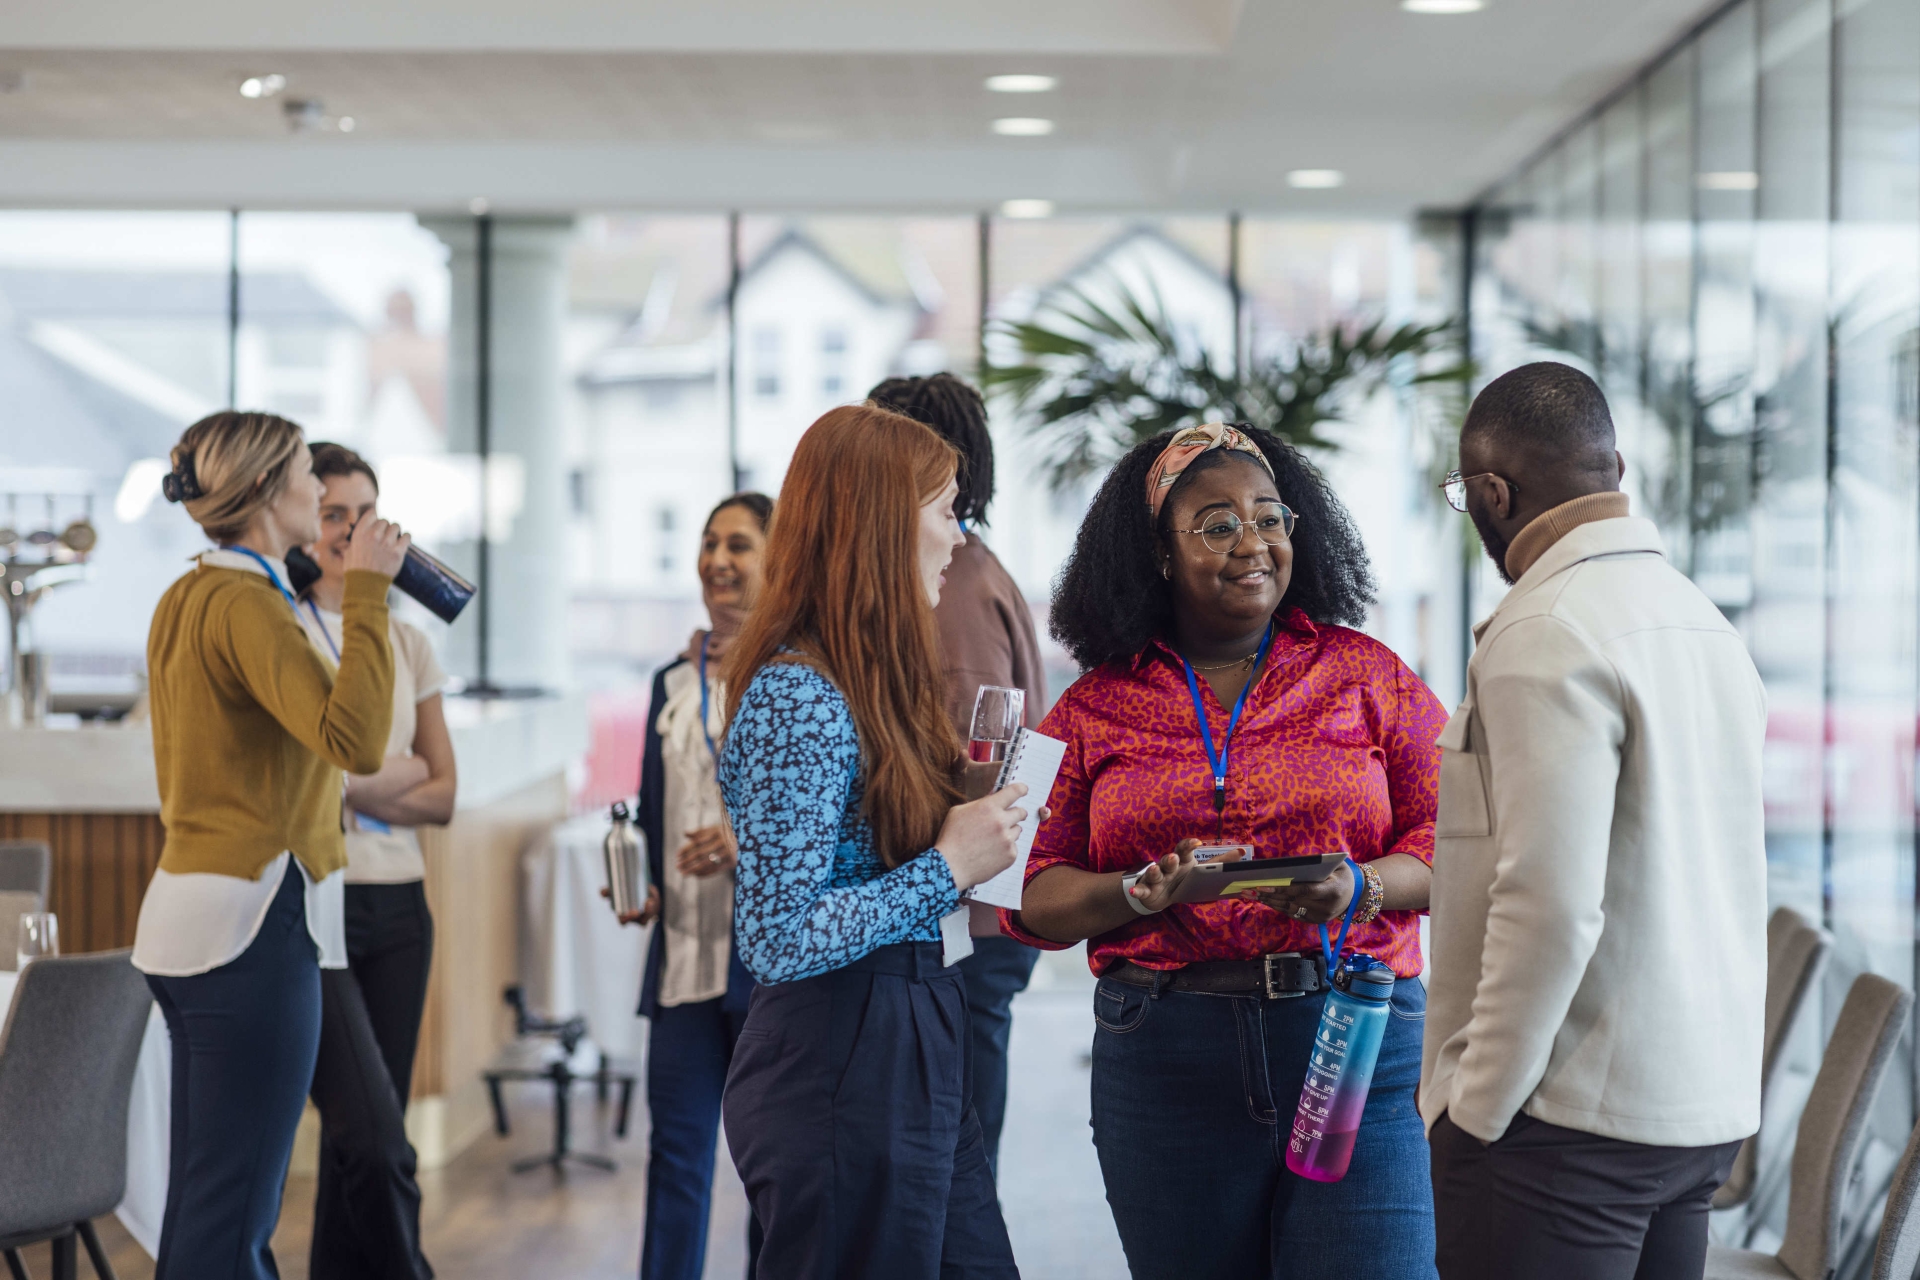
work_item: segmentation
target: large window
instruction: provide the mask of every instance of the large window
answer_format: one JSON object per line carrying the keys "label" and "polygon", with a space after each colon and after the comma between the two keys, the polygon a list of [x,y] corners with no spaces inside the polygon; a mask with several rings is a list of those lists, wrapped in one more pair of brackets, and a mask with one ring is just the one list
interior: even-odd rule
{"label": "large window", "polygon": [[[1911,985],[1915,974],[1915,726],[1920,700],[1920,184],[1920,7],[1909,0],[1751,0],[1727,8],[1482,202],[1475,342],[1487,375],[1543,355],[1593,368],[1613,399],[1636,508],[1661,523],[1671,553],[1746,636],[1770,696],[1765,778],[1770,897],[1829,927],[1837,946],[1823,1005],[1829,1021],[1854,976],[1872,970]],[[1912,1082],[1883,1091],[1853,1209],[1869,1207],[1913,1121]],[[1598,207],[1598,309],[1583,312],[1582,225]],[[1791,1144],[1790,1123],[1764,1151],[1778,1159]],[[1597,206],[1585,178],[1597,154]]]}

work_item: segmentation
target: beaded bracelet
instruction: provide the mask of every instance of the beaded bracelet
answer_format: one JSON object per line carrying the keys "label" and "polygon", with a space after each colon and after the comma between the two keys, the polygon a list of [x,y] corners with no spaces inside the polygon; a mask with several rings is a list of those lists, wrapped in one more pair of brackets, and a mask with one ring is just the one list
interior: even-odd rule
{"label": "beaded bracelet", "polygon": [[1370,923],[1380,915],[1384,902],[1384,883],[1377,869],[1369,864],[1360,864],[1359,868],[1365,881],[1361,903],[1353,918],[1356,924]]}

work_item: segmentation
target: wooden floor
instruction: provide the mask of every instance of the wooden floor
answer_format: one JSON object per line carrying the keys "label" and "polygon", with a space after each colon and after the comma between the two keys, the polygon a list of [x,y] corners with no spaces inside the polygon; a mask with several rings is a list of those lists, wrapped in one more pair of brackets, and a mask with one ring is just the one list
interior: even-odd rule
{"label": "wooden floor", "polygon": [[[508,1100],[516,1131],[507,1139],[484,1136],[446,1168],[422,1175],[424,1249],[441,1280],[527,1280],[531,1277],[606,1280],[636,1275],[644,1211],[645,1109],[636,1104],[632,1134],[624,1141],[608,1141],[610,1124],[579,1096],[575,1122],[576,1142],[620,1161],[615,1174],[578,1166],[559,1176],[546,1169],[515,1175],[508,1168],[515,1157],[543,1152],[550,1143],[550,1104],[535,1085]],[[1092,1038],[1091,981],[1078,948],[1044,956],[1030,988],[1015,1002],[1008,1117],[1001,1155],[1000,1195],[1015,1253],[1025,1274],[1050,1280],[1110,1280],[1127,1274],[1090,1141],[1087,1051]],[[740,1280],[745,1270],[745,1199],[723,1146],[716,1163],[715,1201],[704,1280]],[[273,1246],[282,1280],[306,1280],[313,1191],[311,1178],[290,1178]],[[152,1280],[154,1263],[110,1216],[97,1224],[120,1280]],[[51,1275],[47,1247],[24,1251],[37,1280]]]}
{"label": "wooden floor", "polygon": [[[573,1164],[559,1176],[545,1168],[514,1175],[509,1168],[514,1157],[544,1152],[550,1144],[550,1111],[537,1092],[509,1101],[516,1123],[511,1138],[483,1137],[446,1168],[421,1175],[423,1248],[441,1280],[523,1280],[536,1276],[562,1276],[586,1280],[636,1275],[644,1204],[645,1133],[640,1116],[626,1141],[610,1141],[610,1126],[576,1100],[576,1143],[616,1158],[620,1167],[614,1174]],[[745,1274],[745,1201],[723,1153],[707,1275],[728,1280]],[[282,1280],[305,1280],[312,1216],[313,1179],[290,1177],[273,1249]],[[152,1280],[154,1263],[113,1217],[96,1224],[119,1280]],[[49,1248],[43,1244],[23,1253],[36,1280],[51,1276]],[[80,1275],[91,1275],[83,1261]]]}

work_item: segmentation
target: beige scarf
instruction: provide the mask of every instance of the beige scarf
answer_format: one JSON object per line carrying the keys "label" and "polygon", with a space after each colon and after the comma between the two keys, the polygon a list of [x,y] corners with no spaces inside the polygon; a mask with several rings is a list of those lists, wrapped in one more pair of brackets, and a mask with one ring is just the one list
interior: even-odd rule
{"label": "beige scarf", "polygon": [[665,780],[663,814],[663,910],[659,927],[665,929],[666,962],[659,989],[659,1003],[669,1007],[719,998],[726,993],[731,945],[734,878],[732,872],[689,877],[678,870],[678,854],[691,830],[723,823],[726,819],[707,735],[720,742],[725,692],[710,660],[707,734],[701,733],[701,694],[697,663],[687,663],[667,673],[666,699],[655,724],[661,736]]}

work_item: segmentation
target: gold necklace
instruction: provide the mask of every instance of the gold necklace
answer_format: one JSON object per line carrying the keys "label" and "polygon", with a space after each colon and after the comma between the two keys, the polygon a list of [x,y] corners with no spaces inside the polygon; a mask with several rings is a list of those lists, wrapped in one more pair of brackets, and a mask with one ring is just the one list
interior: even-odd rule
{"label": "gold necklace", "polygon": [[1220,671],[1251,664],[1257,656],[1257,651],[1230,662],[1209,666],[1189,663],[1195,671],[1204,672]]}

